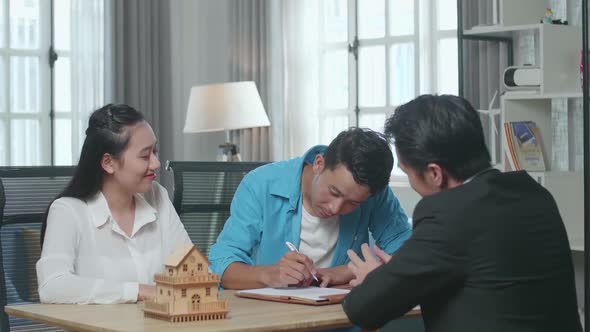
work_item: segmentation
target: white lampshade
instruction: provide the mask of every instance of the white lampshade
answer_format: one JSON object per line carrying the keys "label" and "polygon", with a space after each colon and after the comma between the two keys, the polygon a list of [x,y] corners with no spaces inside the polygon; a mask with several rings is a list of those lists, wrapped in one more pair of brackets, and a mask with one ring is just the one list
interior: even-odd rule
{"label": "white lampshade", "polygon": [[184,129],[185,133],[209,132],[249,128],[270,126],[269,120],[254,82],[246,81],[192,87],[190,94]]}

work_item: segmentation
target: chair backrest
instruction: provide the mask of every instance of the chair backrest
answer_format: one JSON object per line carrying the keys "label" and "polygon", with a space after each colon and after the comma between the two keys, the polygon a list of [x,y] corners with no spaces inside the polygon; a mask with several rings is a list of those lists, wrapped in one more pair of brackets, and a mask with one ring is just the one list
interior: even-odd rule
{"label": "chair backrest", "polygon": [[166,169],[173,171],[174,179],[174,193],[173,204],[194,244],[207,256],[210,248],[215,241],[230,213],[230,205],[236,190],[244,176],[250,171],[267,163],[261,162],[191,162],[169,161]]}
{"label": "chair backrest", "polygon": [[0,307],[0,331],[5,332],[23,329],[49,331],[45,325],[11,317],[8,319],[4,311],[4,306],[8,304],[33,303],[39,301],[35,265],[40,256],[40,230],[49,204],[65,187],[73,175],[75,167],[65,166],[40,166],[38,167],[0,167]]}

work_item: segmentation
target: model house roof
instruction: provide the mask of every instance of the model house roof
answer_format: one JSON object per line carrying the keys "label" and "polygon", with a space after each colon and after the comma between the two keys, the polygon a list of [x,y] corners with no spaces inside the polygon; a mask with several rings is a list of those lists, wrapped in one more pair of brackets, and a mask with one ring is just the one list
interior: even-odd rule
{"label": "model house roof", "polygon": [[166,258],[165,262],[165,266],[170,267],[176,267],[190,254],[193,249],[197,252],[198,256],[206,262],[209,263],[207,259],[194,244],[189,244],[185,243],[177,246],[175,250],[171,255]]}

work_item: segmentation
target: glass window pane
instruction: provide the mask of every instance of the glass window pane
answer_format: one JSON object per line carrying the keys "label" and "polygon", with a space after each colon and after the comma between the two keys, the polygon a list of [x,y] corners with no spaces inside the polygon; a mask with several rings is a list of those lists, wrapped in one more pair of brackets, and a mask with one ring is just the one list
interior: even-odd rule
{"label": "glass window pane", "polygon": [[383,133],[384,129],[384,125],[386,117],[385,113],[363,113],[361,109],[361,113],[359,115],[359,127],[365,128],[369,128],[375,131]]}
{"label": "glass window pane", "polygon": [[438,55],[438,94],[449,94],[458,95],[458,59],[457,38],[448,38],[439,40]]}
{"label": "glass window pane", "polygon": [[55,123],[54,138],[54,151],[55,161],[56,165],[72,165],[72,145],[71,141],[72,131],[71,119],[56,119]]}
{"label": "glass window pane", "polygon": [[7,87],[8,79],[6,69],[6,58],[2,56],[0,56],[0,113],[5,112],[8,106],[8,102],[6,98],[6,93],[8,86]]}
{"label": "glass window pane", "polygon": [[0,48],[5,47],[5,32],[7,28],[6,22],[5,7],[5,2],[4,0],[0,0]]}
{"label": "glass window pane", "polygon": [[71,22],[70,9],[70,0],[54,0],[54,17],[55,15],[54,24],[54,45],[57,50],[70,50],[70,26]]}
{"label": "glass window pane", "polygon": [[328,145],[340,132],[349,128],[349,119],[348,115],[344,114],[339,114],[337,115],[327,115],[321,119],[320,128],[322,128],[320,135],[320,144]]}
{"label": "glass window pane", "polygon": [[358,81],[359,87],[359,103],[361,107],[380,106],[385,106],[385,77],[386,73],[385,66],[385,46],[372,46],[370,47],[363,47],[359,48],[359,77]]}
{"label": "glass window pane", "polygon": [[348,52],[345,50],[326,52],[323,56],[323,63],[322,86],[324,92],[322,98],[324,107],[330,109],[342,109],[348,107]]}
{"label": "glass window pane", "polygon": [[6,147],[7,149],[6,142],[6,131],[5,122],[1,120],[0,121],[0,166],[8,166],[7,161],[7,154]]}
{"label": "glass window pane", "polygon": [[10,44],[12,48],[29,49],[37,49],[40,45],[39,41],[40,11],[40,7],[39,0],[10,0]]}
{"label": "glass window pane", "polygon": [[20,119],[13,119],[11,122],[11,135],[10,139],[11,151],[11,162],[12,166],[37,166],[41,164],[40,133],[40,125],[38,120]]}
{"label": "glass window pane", "polygon": [[394,162],[394,166],[392,171],[392,175],[394,176],[398,176],[405,177],[408,176],[399,168],[397,154],[395,148],[395,147],[392,143],[391,147],[392,153],[393,151]]}
{"label": "glass window pane", "polygon": [[390,95],[391,105],[396,106],[407,102],[416,97],[415,80],[415,64],[414,43],[405,43],[403,44],[396,44],[392,45],[390,53]]}
{"label": "glass window pane", "polygon": [[347,4],[347,0],[322,0],[323,7],[324,29],[324,38],[326,42],[345,42],[348,40],[347,21],[348,9]]}
{"label": "glass window pane", "polygon": [[436,0],[437,7],[438,29],[441,30],[455,30],[457,26],[457,4],[456,0]]}
{"label": "glass window pane", "polygon": [[389,0],[389,17],[390,35],[394,36],[407,35],[414,35],[414,0]]}
{"label": "glass window pane", "polygon": [[14,56],[10,58],[10,66],[11,74],[10,80],[11,102],[11,111],[17,113],[35,113],[40,112],[40,89],[39,58],[35,57],[26,57]]}
{"label": "glass window pane", "polygon": [[62,112],[71,112],[71,81],[70,70],[71,66],[69,57],[61,57],[55,62],[54,73],[54,94],[55,110]]}
{"label": "glass window pane", "polygon": [[397,156],[393,147],[392,146],[393,155],[393,170],[391,171],[391,175],[396,176],[407,176],[401,168],[399,168],[399,166],[397,162]]}
{"label": "glass window pane", "polygon": [[385,37],[385,4],[384,0],[358,0],[358,33],[359,39],[376,38]]}

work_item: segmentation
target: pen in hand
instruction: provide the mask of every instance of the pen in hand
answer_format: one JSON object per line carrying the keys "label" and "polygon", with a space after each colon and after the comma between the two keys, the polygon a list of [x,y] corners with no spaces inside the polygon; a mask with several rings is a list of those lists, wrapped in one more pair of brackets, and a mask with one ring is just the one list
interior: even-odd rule
{"label": "pen in hand", "polygon": [[[298,249],[290,242],[288,241],[286,241],[286,244],[289,250],[294,252],[299,253]],[[315,281],[319,283],[319,281],[315,274],[311,273],[311,274]]]}

